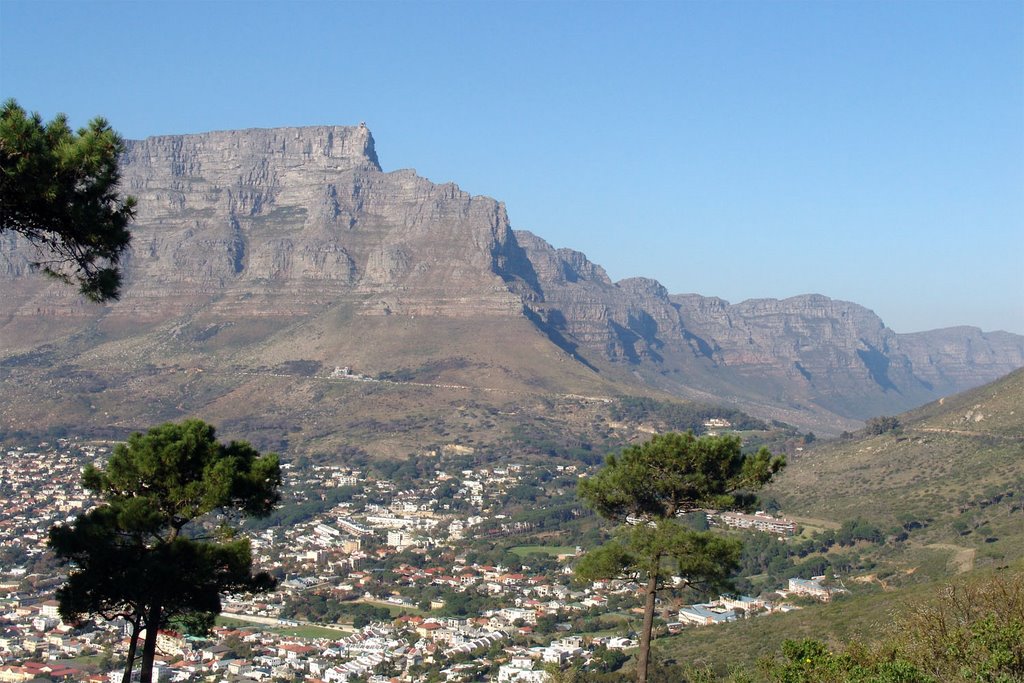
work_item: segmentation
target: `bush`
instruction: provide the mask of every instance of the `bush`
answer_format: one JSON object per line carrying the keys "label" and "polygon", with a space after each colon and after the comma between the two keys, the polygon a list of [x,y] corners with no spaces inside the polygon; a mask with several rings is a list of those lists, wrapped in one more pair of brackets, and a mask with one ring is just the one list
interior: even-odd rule
{"label": "bush", "polygon": [[984,681],[990,683],[1011,683],[1024,680],[1024,569],[998,571],[981,577],[947,584],[933,600],[909,605],[902,610],[882,635],[883,642],[870,645],[855,642],[837,653],[818,640],[787,641],[783,644],[781,656],[761,661],[760,670],[765,679],[777,683],[937,683],[941,681]]}
{"label": "bush", "polygon": [[867,435],[879,435],[899,430],[902,425],[896,417],[882,416],[869,419],[866,424],[865,431]]}
{"label": "bush", "polygon": [[1024,570],[1002,571],[981,580],[955,582],[946,586],[937,599],[931,602],[910,607],[893,626],[894,650],[923,670],[941,680],[972,680],[1005,683],[1024,680]]}

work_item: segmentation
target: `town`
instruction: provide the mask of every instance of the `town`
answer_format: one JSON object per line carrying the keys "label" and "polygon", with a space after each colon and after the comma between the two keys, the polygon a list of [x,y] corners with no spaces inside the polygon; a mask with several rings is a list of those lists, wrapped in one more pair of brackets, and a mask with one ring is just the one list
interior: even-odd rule
{"label": "town", "polygon": [[[194,637],[170,631],[160,633],[156,680],[322,681],[328,683],[407,681],[484,681],[542,683],[552,669],[575,665],[613,671],[637,644],[630,625],[638,586],[627,581],[576,582],[572,563],[600,533],[593,516],[575,500],[575,485],[589,468],[569,461],[489,463],[470,448],[453,444],[409,463],[321,462],[305,458],[283,464],[285,502],[271,517],[246,525],[256,565],[279,579],[276,591],[254,596],[226,596],[223,613],[208,637]],[[0,449],[0,591],[0,681],[27,681],[34,678],[119,683],[123,674],[118,664],[128,646],[125,623],[100,619],[74,624],[61,621],[55,596],[64,574],[46,548],[49,527],[70,521],[92,504],[78,480],[86,463],[102,464],[114,445],[63,440]],[[827,601],[843,589],[814,577],[795,576],[760,597],[721,595],[691,602],[665,601],[661,609],[664,630],[671,632],[795,609],[810,600]],[[798,532],[796,523],[762,512],[752,515],[707,513],[700,513],[700,523],[787,538]]]}

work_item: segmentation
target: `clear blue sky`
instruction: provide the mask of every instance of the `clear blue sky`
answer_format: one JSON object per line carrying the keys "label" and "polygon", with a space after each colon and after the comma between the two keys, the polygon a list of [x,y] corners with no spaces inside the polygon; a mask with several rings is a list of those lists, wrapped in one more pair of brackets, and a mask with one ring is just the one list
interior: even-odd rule
{"label": "clear blue sky", "polygon": [[101,113],[126,137],[252,127],[368,123],[385,170],[413,167],[423,176],[505,201],[514,227],[534,231],[556,246],[582,250],[616,279],[640,275],[657,278],[673,293],[694,292],[738,300],[816,292],[866,305],[899,333],[963,324],[1024,333],[1024,2],[543,2],[275,2],[52,2],[0,0],[0,94],[48,117],[63,110],[76,126]]}

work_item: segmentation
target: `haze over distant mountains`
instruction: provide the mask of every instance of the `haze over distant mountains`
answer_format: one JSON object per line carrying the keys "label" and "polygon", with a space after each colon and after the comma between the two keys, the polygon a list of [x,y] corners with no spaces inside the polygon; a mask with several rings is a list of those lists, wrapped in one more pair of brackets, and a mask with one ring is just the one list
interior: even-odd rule
{"label": "haze over distant mountains", "polygon": [[[26,245],[9,235],[0,236],[0,274],[5,298],[0,307],[0,375],[10,390],[0,420],[3,429],[24,429],[73,419],[134,429],[185,414],[201,414],[214,421],[250,412],[298,429],[330,430],[334,412],[313,410],[325,396],[307,387],[267,385],[266,376],[325,377],[338,365],[371,376],[400,372],[406,378],[503,392],[505,398],[528,393],[612,395],[656,392],[739,407],[752,414],[834,434],[874,415],[901,411],[990,381],[1024,365],[1024,336],[965,327],[897,335],[867,308],[815,294],[735,303],[696,294],[671,294],[654,279],[632,278],[614,282],[581,252],[554,248],[536,235],[512,227],[503,204],[487,197],[471,196],[452,184],[437,185],[407,170],[382,173],[369,129],[360,126],[250,130],[156,137],[129,143],[123,165],[123,189],[140,200],[123,298],[111,306],[96,306],[28,271]],[[349,418],[366,407],[337,399]],[[636,250],[657,250],[656,244],[636,244]]]}

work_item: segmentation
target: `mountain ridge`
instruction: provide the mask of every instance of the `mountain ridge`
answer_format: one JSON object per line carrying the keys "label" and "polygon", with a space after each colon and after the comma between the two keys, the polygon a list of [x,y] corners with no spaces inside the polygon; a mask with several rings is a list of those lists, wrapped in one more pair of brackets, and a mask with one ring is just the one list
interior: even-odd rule
{"label": "mountain ridge", "polygon": [[[435,184],[408,169],[383,172],[370,131],[363,125],[243,130],[155,137],[129,142],[123,162],[123,188],[140,199],[121,301],[101,308],[84,302],[72,292],[28,274],[26,245],[8,234],[0,237],[0,276],[5,292],[0,331],[6,342],[0,363],[36,353],[53,353],[56,365],[17,376],[30,385],[61,371],[94,373],[108,388],[115,377],[145,384],[159,381],[148,372],[173,365],[206,369],[273,367],[284,362],[309,362],[325,369],[348,364],[375,375],[402,367],[444,368],[440,374],[464,382],[489,368],[477,381],[522,389],[544,385],[568,393],[622,394],[654,392],[742,407],[753,414],[837,434],[871,415],[902,410],[995,378],[1024,364],[1024,336],[962,328],[898,335],[865,307],[816,295],[730,302],[694,294],[672,294],[654,279],[637,277],[614,281],[582,252],[555,248],[531,232],[513,229],[503,202],[463,192],[455,183]],[[198,396],[150,413],[154,418],[216,405],[245,382],[196,378]],[[107,388],[95,392],[123,408],[128,399]],[[303,406],[277,407],[302,423]],[[31,419],[20,413],[8,427]]]}

